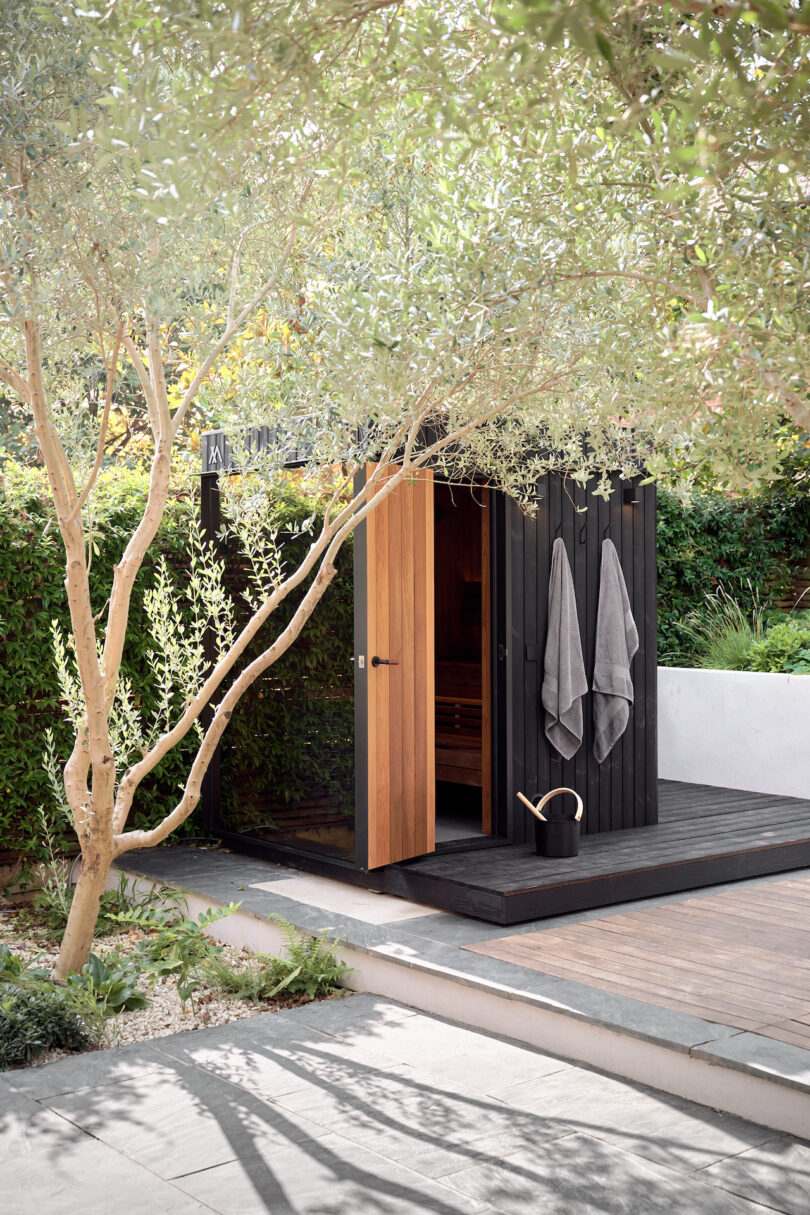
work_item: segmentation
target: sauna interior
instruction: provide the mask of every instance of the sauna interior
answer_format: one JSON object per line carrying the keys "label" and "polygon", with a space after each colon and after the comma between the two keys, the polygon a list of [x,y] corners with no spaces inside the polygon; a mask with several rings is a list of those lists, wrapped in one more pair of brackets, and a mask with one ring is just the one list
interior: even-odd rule
{"label": "sauna interior", "polygon": [[490,833],[492,817],[491,805],[490,570],[490,509],[487,489],[446,484],[436,481],[434,489],[435,532],[434,545],[436,805],[436,846],[479,838]]}

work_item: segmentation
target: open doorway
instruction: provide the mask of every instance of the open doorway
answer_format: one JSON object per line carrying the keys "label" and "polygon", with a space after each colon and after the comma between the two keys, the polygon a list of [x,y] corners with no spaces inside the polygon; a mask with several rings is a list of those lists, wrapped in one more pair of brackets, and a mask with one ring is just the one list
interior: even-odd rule
{"label": "open doorway", "polygon": [[434,545],[436,804],[436,845],[441,845],[491,834],[491,812],[490,543],[489,496],[487,489],[434,484],[435,537]]}

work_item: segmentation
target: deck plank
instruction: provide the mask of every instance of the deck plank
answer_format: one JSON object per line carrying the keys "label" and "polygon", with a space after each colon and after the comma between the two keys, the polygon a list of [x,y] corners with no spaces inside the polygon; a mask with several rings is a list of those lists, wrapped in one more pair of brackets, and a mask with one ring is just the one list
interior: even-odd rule
{"label": "deck plank", "polygon": [[810,917],[800,918],[810,910],[810,902],[797,912],[797,894],[810,900],[810,874],[739,891],[730,890],[582,922],[525,933],[465,946],[469,950],[562,978],[575,979],[587,985],[746,1030],[752,1030],[781,1041],[810,1048]]}

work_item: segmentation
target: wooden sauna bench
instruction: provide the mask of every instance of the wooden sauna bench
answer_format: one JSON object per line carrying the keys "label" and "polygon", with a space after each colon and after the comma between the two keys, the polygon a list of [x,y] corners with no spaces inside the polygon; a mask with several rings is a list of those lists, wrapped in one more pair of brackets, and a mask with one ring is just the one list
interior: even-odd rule
{"label": "wooden sauna bench", "polygon": [[441,662],[436,663],[436,780],[479,787],[483,784],[482,719],[482,689],[481,666],[475,663]]}

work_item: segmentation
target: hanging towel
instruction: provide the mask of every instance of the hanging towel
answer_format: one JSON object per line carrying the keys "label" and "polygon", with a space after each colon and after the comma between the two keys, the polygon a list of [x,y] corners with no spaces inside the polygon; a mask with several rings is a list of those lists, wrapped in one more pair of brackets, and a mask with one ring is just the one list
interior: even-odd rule
{"label": "hanging towel", "polygon": [[632,615],[625,581],[615,547],[611,540],[605,539],[602,546],[599,598],[596,631],[593,688],[594,753],[598,763],[602,763],[625,730],[634,696],[630,665],[639,645],[638,632]]}
{"label": "hanging towel", "polygon": [[581,699],[588,689],[582,652],[573,581],[564,543],[559,537],[553,545],[548,597],[548,628],[544,660],[544,677],[541,698],[545,713],[545,734],[551,744],[566,759],[570,759],[581,745],[583,732],[583,716]]}

